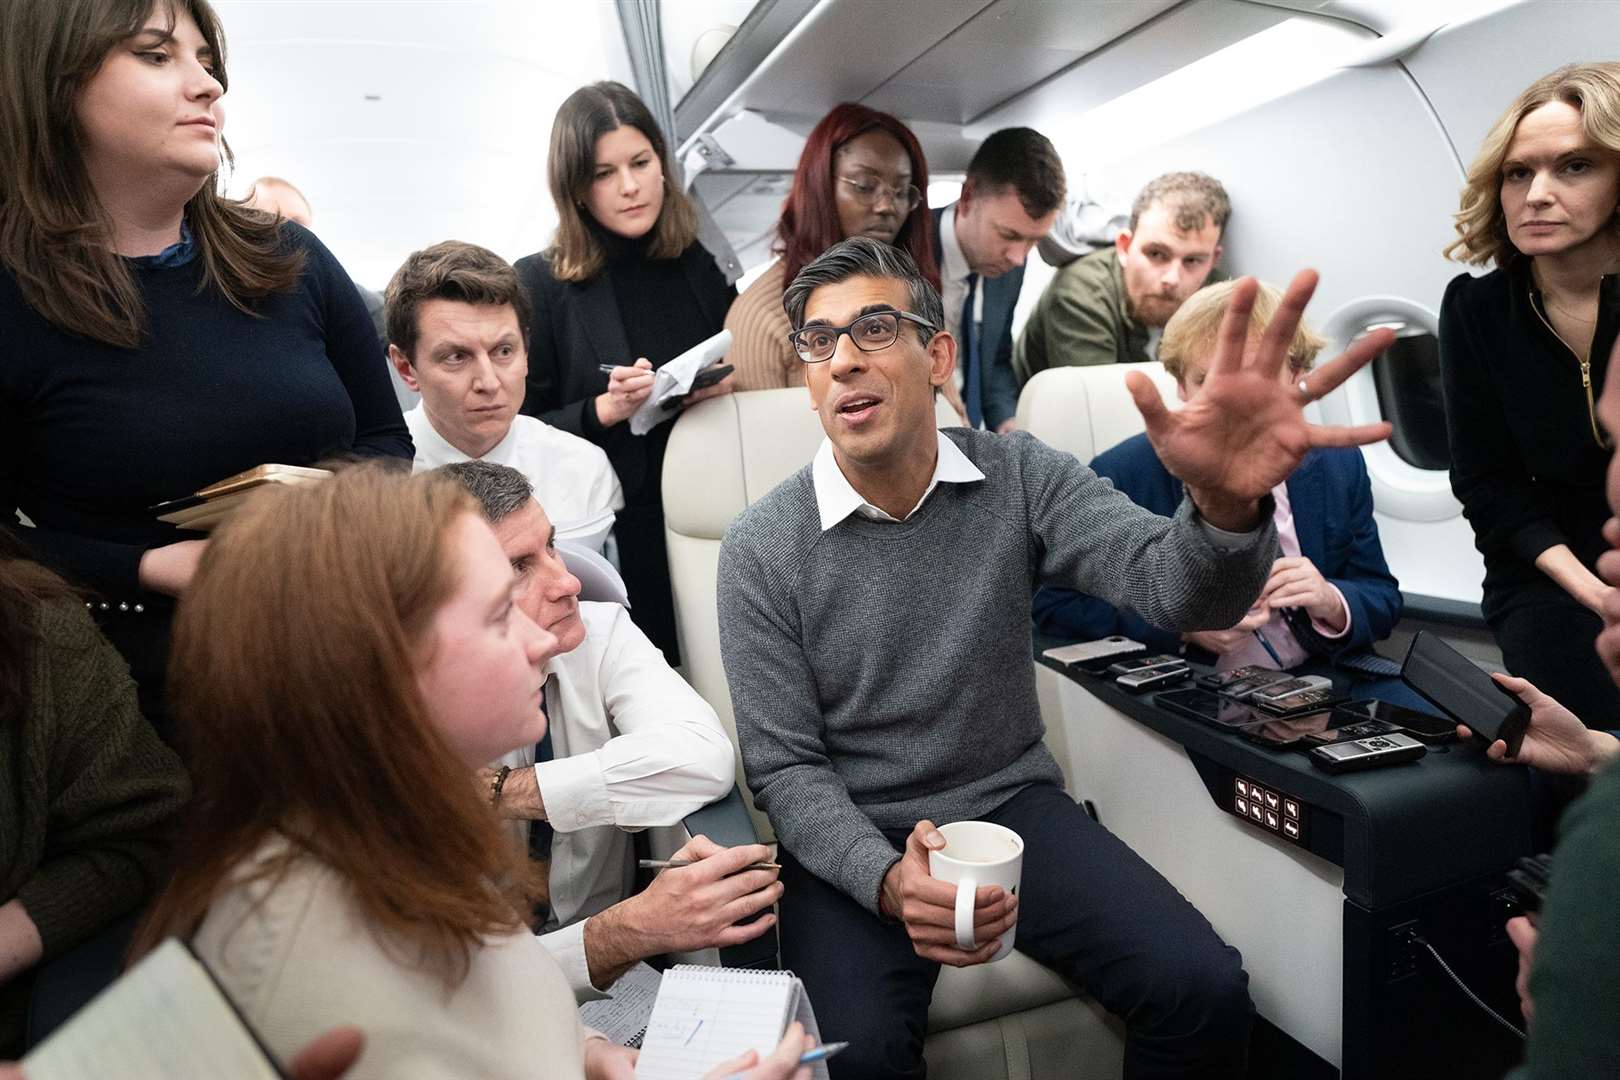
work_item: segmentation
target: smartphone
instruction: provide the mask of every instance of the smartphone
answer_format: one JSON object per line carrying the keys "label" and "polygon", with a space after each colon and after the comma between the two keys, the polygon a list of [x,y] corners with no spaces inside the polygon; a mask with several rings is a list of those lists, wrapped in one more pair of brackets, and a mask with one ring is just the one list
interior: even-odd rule
{"label": "smartphone", "polygon": [[1229,682],[1218,688],[1218,692],[1235,699],[1246,699],[1252,697],[1259,690],[1288,681],[1293,681],[1294,677],[1289,672],[1270,669],[1261,669],[1246,676]]}
{"label": "smartphone", "polygon": [[1274,676],[1273,682],[1289,677],[1288,673],[1257,665],[1247,665],[1222,672],[1214,672],[1200,676],[1197,681],[1199,685],[1207,689],[1224,692],[1227,687],[1237,682],[1254,677]]}
{"label": "smartphone", "polygon": [[1095,673],[1100,672],[1112,662],[1121,658],[1147,652],[1145,645],[1120,635],[1113,635],[1102,639],[1055,647],[1044,651],[1042,656],[1055,662]]}
{"label": "smartphone", "polygon": [[1225,728],[1234,729],[1253,723],[1259,718],[1248,705],[1205,689],[1193,688],[1162,692],[1155,697],[1154,704],[1170,712]]}
{"label": "smartphone", "polygon": [[1263,700],[1254,695],[1248,700],[1259,710],[1276,718],[1288,718],[1331,708],[1344,701],[1345,695],[1338,693],[1330,686],[1311,686],[1283,695]]}
{"label": "smartphone", "polygon": [[1151,656],[1131,658],[1110,664],[1106,670],[1109,675],[1116,677],[1162,667],[1179,666],[1186,666],[1186,662],[1183,658],[1166,654],[1159,654]]}
{"label": "smartphone", "polygon": [[1395,733],[1400,730],[1392,724],[1359,716],[1346,716],[1333,710],[1321,710],[1300,716],[1264,720],[1239,729],[1239,733],[1247,740],[1273,749],[1306,748]]}
{"label": "smartphone", "polygon": [[1116,685],[1133,693],[1139,693],[1175,684],[1190,677],[1191,669],[1184,663],[1149,668],[1120,676],[1116,680]]}
{"label": "smartphone", "polygon": [[730,364],[718,364],[700,370],[695,376],[688,393],[705,389],[720,382],[734,371],[734,366]]}
{"label": "smartphone", "polygon": [[1339,704],[1334,710],[1359,719],[1383,720],[1426,744],[1441,744],[1457,741],[1456,723],[1448,718],[1425,713],[1415,709],[1375,699],[1363,699]]}
{"label": "smartphone", "polygon": [[1248,695],[1257,703],[1275,701],[1303,691],[1325,689],[1331,689],[1332,684],[1331,680],[1321,676],[1308,675],[1274,682],[1254,690]]}
{"label": "smartphone", "polygon": [[1517,697],[1502,687],[1486,672],[1430,631],[1419,631],[1413,639],[1402,667],[1402,680],[1456,722],[1463,724],[1488,743],[1498,740],[1505,741],[1508,757],[1516,756],[1529,723],[1529,710]]}
{"label": "smartphone", "polygon": [[1401,733],[1392,733],[1363,739],[1315,748],[1308,753],[1314,764],[1330,772],[1338,773],[1384,766],[1419,759],[1427,753],[1426,746],[1414,739]]}

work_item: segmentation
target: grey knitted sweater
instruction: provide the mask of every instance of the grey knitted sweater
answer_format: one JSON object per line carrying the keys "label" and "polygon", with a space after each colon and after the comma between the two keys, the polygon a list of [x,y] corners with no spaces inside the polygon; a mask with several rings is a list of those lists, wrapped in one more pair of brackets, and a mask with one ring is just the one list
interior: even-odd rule
{"label": "grey knitted sweater", "polygon": [[1187,502],[1169,519],[1141,509],[1075,459],[1028,436],[949,429],[946,433],[985,475],[983,482],[939,485],[906,522],[884,523],[853,515],[823,533],[808,466],[747,509],[728,529],[720,552],[718,591],[721,645],[748,783],[786,848],[811,871],[876,912],[882,877],[898,857],[879,829],[908,829],[924,817],[940,823],[983,815],[1032,782],[1063,783],[1058,765],[1044,745],[1032,663],[1030,600],[1036,584],[1062,584],[1135,610],[1154,625],[1185,629],[1226,627],[1237,621],[1260,590],[1277,550],[1271,523],[1222,547]]}

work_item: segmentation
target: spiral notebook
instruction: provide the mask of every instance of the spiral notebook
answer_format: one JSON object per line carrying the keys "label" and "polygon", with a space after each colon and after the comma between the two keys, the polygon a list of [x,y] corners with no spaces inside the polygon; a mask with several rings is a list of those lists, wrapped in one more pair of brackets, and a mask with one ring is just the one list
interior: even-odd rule
{"label": "spiral notebook", "polygon": [[[798,1019],[809,1034],[820,1039],[813,1012],[801,981],[790,972],[680,965],[665,971],[636,1065],[636,1080],[690,1080],[752,1049],[766,1056],[778,1046],[789,1023]],[[826,1080],[826,1065],[820,1062],[812,1067],[816,1080]]]}

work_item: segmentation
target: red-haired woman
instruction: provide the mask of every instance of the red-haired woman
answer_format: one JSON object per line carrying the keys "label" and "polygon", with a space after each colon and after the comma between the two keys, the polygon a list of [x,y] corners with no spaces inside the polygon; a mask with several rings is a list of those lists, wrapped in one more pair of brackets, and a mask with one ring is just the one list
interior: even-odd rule
{"label": "red-haired woman", "polygon": [[783,206],[773,249],[782,256],[736,299],[724,321],[734,338],[727,360],[735,366],[736,390],[751,390],[803,385],[802,363],[787,340],[789,325],[782,306],[782,292],[802,267],[840,240],[862,234],[906,249],[923,272],[938,288],[939,274],[933,241],[933,227],[926,200],[927,162],[915,135],[897,118],[859,104],[847,103],[836,106],[812,129],[798,162],[791,190]]}
{"label": "red-haired woman", "polygon": [[[172,935],[187,938],[268,1048],[285,1061],[336,1023],[359,1027],[366,1048],[346,1080],[441,1076],[515,1080],[628,1077],[636,1053],[581,1028],[567,979],[521,915],[545,889],[538,867],[512,845],[491,807],[501,781],[476,789],[474,770],[544,736],[547,720],[540,706],[547,664],[560,642],[515,606],[513,569],[473,500],[452,478],[362,465],[313,486],[265,492],[240,511],[212,538],[175,621],[173,700],[197,780],[178,848],[182,860],[137,937],[138,954]],[[773,1055],[727,1063],[721,1077],[755,1065],[748,1080],[809,1080],[796,1064],[804,1033],[795,1027]]]}

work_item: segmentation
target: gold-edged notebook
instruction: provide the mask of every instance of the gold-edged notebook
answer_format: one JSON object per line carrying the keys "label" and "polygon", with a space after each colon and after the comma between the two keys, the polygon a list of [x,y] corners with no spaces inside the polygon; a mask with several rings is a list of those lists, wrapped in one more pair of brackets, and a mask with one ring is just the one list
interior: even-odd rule
{"label": "gold-edged notebook", "polygon": [[240,507],[252,492],[268,484],[299,485],[313,483],[332,475],[328,470],[280,464],[265,464],[242,472],[201,489],[193,495],[159,504],[150,508],[159,520],[189,530],[207,532],[218,526]]}

